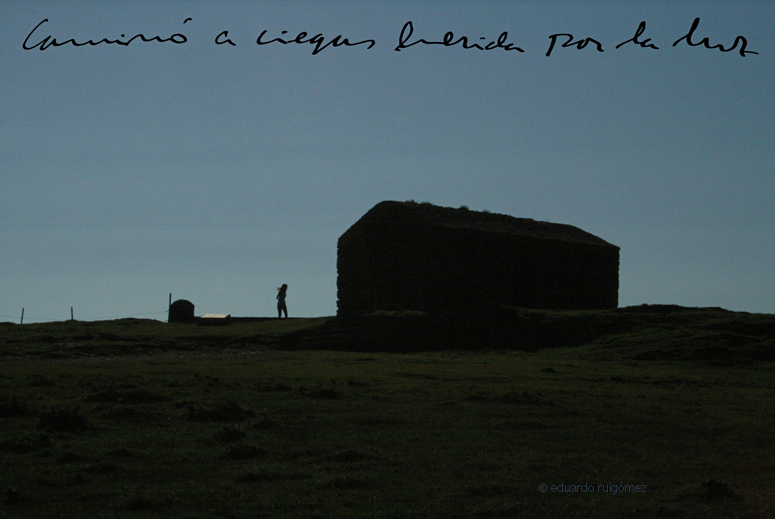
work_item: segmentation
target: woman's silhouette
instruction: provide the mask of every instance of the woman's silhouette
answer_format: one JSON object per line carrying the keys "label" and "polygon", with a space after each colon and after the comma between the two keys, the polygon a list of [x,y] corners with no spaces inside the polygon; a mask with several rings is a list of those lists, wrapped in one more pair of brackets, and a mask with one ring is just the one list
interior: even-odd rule
{"label": "woman's silhouette", "polygon": [[276,298],[277,299],[278,319],[282,318],[283,312],[287,319],[288,315],[287,309],[285,301],[288,285],[284,284],[279,288],[277,289],[278,291]]}

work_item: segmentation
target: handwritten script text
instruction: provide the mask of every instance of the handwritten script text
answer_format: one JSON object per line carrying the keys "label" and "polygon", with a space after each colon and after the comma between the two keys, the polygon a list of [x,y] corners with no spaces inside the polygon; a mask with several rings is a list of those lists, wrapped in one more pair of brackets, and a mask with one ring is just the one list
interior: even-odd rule
{"label": "handwritten script text", "polygon": [[[444,48],[455,48],[467,51],[516,51],[521,54],[527,52],[511,40],[508,31],[503,31],[495,38],[483,36],[472,36],[445,31],[442,36],[416,37],[413,21],[407,21],[401,29],[394,51],[399,52],[418,46],[438,46]],[[126,47],[133,43],[169,43],[177,45],[186,44],[189,40],[182,32],[176,32],[166,37],[158,36],[147,36],[141,33],[128,37],[124,33],[117,38],[104,37],[98,40],[90,39],[81,42],[73,38],[57,38],[52,35],[39,36],[44,31],[40,28],[50,20],[46,18],[36,25],[27,35],[22,44],[24,50],[45,50],[69,45],[75,47],[107,45],[116,45]],[[272,44],[289,45],[311,45],[313,57],[330,48],[365,46],[366,51],[377,45],[376,39],[361,39],[354,42],[341,34],[329,39],[320,32],[310,36],[307,31],[300,31],[293,36],[286,30],[282,30],[279,35],[272,38],[268,36],[269,30],[261,30],[254,43],[259,47]],[[748,40],[739,34],[730,45],[711,41],[711,37],[699,34],[700,17],[696,17],[687,32],[672,43],[672,47],[683,45],[691,47],[700,47],[725,53],[735,51],[742,57],[760,54],[748,49]],[[545,57],[549,57],[565,49],[583,50],[588,48],[599,53],[605,52],[605,44],[600,40],[587,35],[579,38],[569,33],[559,32],[550,35]],[[642,20],[635,31],[633,37],[616,45],[614,50],[630,44],[655,52],[661,48],[644,36],[647,30],[646,22]],[[237,47],[240,43],[224,29],[214,39],[215,45]],[[183,24],[193,21],[191,17],[184,19]]]}

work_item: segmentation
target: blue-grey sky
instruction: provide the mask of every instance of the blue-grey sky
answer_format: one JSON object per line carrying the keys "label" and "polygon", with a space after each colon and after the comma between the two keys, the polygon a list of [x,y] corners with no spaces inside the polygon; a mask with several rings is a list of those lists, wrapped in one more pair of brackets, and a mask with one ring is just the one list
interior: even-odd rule
{"label": "blue-grey sky", "polygon": [[[194,302],[197,314],[275,315],[275,288],[287,282],[290,316],[334,315],[336,311],[336,240],[378,201],[411,199],[575,225],[621,247],[620,306],[661,303],[775,313],[775,47],[773,2],[580,1],[566,2],[299,1],[43,2],[0,2],[0,320],[34,322],[75,318],[84,320],[136,316],[164,319],[169,295]],[[441,41],[448,30],[483,46],[507,32],[505,42],[525,51],[419,44],[396,51],[402,27],[411,20],[414,32],[407,41]],[[326,48],[313,55],[313,44],[255,44],[263,30],[263,41],[294,38],[301,32],[375,43]],[[739,35],[747,40],[746,56],[741,56],[742,40],[729,53],[677,41],[700,17],[692,40],[731,48]],[[128,39],[138,34],[187,40],[55,46],[51,43]],[[552,34],[594,39],[581,50],[560,35],[547,57]],[[628,43],[641,22],[647,22],[640,38],[659,49]]]}

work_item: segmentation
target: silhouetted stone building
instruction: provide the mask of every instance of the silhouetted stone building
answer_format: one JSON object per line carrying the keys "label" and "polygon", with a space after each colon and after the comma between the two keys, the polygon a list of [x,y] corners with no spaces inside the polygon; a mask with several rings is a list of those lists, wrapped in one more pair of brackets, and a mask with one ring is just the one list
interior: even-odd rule
{"label": "silhouetted stone building", "polygon": [[191,323],[196,321],[194,314],[195,308],[194,304],[187,300],[177,300],[169,305],[168,323]]}
{"label": "silhouetted stone building", "polygon": [[426,203],[386,201],[377,204],[338,239],[338,313],[375,310],[424,310],[487,303],[498,303],[528,308],[557,309],[591,309],[614,308],[618,306],[619,247],[573,226],[491,213],[441,207]]}

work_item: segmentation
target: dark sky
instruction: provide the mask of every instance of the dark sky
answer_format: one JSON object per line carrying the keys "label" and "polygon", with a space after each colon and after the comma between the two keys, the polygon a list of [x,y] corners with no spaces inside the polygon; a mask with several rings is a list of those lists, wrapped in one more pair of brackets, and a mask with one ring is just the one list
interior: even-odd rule
{"label": "dark sky", "polygon": [[[165,319],[168,294],[194,302],[197,314],[273,315],[275,288],[286,282],[291,316],[333,315],[336,310],[336,239],[378,201],[411,199],[575,225],[621,247],[620,304],[665,303],[771,313],[775,310],[775,94],[774,4],[770,2],[493,2],[299,2],[85,2],[32,1],[0,3],[0,269],[0,320],[18,321],[23,306],[26,321],[69,319],[72,305],[77,319],[143,316]],[[411,20],[414,33],[405,42],[469,39],[469,45],[502,41],[525,51],[418,44],[396,51],[403,26]],[[262,41],[340,37],[361,45],[330,45],[314,55],[313,43],[255,43],[264,30]],[[739,35],[748,42],[728,52],[679,41],[700,17],[692,40],[731,49]],[[156,41],[74,46],[51,43],[126,40],[140,33]],[[643,21],[645,46],[627,43]]]}

